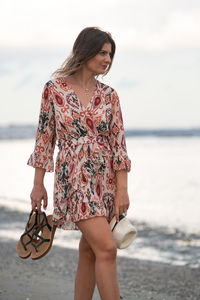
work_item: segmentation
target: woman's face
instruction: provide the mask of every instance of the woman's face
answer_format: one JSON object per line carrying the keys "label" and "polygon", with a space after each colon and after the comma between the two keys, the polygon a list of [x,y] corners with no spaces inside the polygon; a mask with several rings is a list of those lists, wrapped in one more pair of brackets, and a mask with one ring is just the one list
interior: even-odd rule
{"label": "woman's face", "polygon": [[109,43],[105,43],[99,53],[94,57],[89,60],[85,63],[86,68],[93,73],[98,74],[104,74],[111,62],[111,44]]}

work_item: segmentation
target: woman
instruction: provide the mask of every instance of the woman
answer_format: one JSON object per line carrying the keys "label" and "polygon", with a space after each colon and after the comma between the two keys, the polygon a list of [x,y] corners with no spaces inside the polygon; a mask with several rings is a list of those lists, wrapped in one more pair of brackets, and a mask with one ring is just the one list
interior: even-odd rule
{"label": "woman", "polygon": [[131,162],[127,155],[122,116],[117,92],[111,87],[97,80],[97,76],[101,74],[106,75],[111,67],[115,52],[115,43],[109,33],[103,31],[96,27],[88,27],[81,31],[75,42],[70,57],[63,63],[62,67],[53,73],[54,79],[50,80],[45,84],[43,92],[35,148],[28,161],[28,165],[33,166],[35,170],[34,185],[31,193],[32,209],[37,209],[41,214],[41,203],[43,199],[43,208],[46,209],[48,203],[46,190],[43,183],[44,176],[46,171],[52,172],[54,168],[53,155],[56,140],[59,148],[55,166],[54,202],[53,221],[56,226],[65,230],[80,230],[82,234],[79,246],[79,260],[75,283],[75,300],[88,300],[92,298],[96,282],[102,300],[116,300],[120,298],[116,264],[117,248],[109,224],[114,215],[119,219],[119,214],[126,213],[129,206],[129,199],[127,191],[127,174],[131,167]]}

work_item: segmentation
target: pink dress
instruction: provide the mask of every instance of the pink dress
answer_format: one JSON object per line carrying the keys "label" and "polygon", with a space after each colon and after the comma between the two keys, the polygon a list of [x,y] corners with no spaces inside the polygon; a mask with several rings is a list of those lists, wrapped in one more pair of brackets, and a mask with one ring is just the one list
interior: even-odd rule
{"label": "pink dress", "polygon": [[60,228],[67,230],[79,230],[75,222],[97,216],[105,216],[109,222],[115,214],[114,202],[116,187],[116,171],[123,169],[130,171],[131,167],[131,162],[127,154],[122,115],[118,96],[115,90],[111,87],[97,80],[96,88],[91,99],[86,108],[82,104],[73,90],[61,76],[53,80],[49,80],[44,86],[42,94],[41,106],[34,150],[28,160],[27,164],[33,167],[43,168],[48,172],[54,172],[54,162],[53,155],[56,143],[59,149],[57,156],[55,165],[53,222]]}

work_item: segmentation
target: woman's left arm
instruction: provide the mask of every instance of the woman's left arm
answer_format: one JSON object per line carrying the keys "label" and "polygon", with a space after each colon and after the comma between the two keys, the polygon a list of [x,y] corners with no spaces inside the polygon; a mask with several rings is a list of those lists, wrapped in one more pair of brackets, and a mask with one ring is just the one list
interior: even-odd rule
{"label": "woman's left arm", "polygon": [[116,171],[116,185],[115,204],[115,212],[117,221],[119,220],[119,216],[128,210],[130,204],[129,200],[128,191],[128,174],[126,170],[120,170]]}
{"label": "woman's left arm", "polygon": [[112,165],[113,169],[116,173],[116,184],[115,207],[115,214],[118,221],[119,219],[119,214],[121,214],[127,210],[129,206],[128,188],[127,184],[128,178],[128,173],[131,168],[131,161],[129,158],[127,153],[126,142],[124,131],[123,120],[121,108],[119,98],[117,93],[114,89],[111,96],[112,112],[112,118],[110,124],[110,133],[109,142],[111,147],[112,153]]}

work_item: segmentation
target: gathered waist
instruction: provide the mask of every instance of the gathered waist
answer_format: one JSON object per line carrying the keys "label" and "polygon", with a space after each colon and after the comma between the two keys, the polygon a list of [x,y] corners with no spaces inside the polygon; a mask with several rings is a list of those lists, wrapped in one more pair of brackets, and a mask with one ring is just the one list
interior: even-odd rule
{"label": "gathered waist", "polygon": [[96,135],[92,136],[86,135],[87,136],[83,136],[76,138],[74,137],[66,139],[60,139],[58,142],[58,146],[61,151],[64,148],[72,148],[72,150],[74,150],[78,147],[76,146],[81,146],[85,144],[95,144],[104,148],[108,150],[110,150],[109,144],[108,141],[108,137],[104,135]]}
{"label": "gathered waist", "polygon": [[69,161],[70,159],[72,163],[76,165],[76,169],[80,167],[80,164],[83,164],[89,160],[95,164],[101,166],[104,162],[107,157],[111,157],[112,153],[109,142],[108,141],[108,137],[103,135],[87,136],[89,135],[85,136],[82,136],[78,138],[60,139],[58,142],[59,152],[57,157],[59,158],[62,157],[63,159]]}

